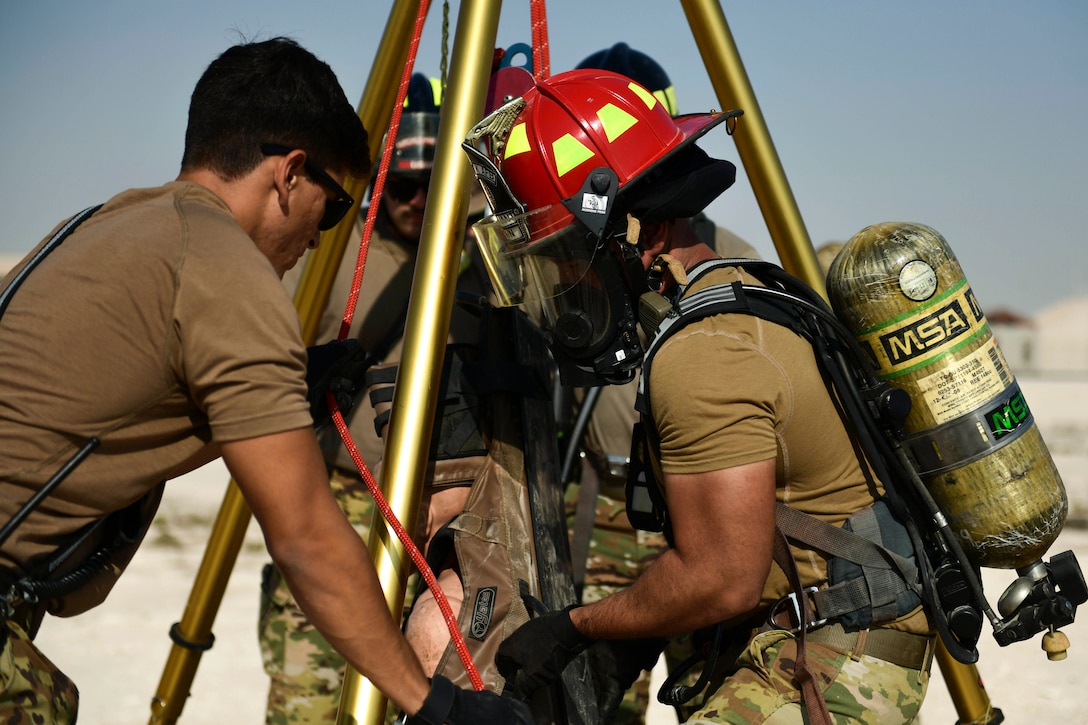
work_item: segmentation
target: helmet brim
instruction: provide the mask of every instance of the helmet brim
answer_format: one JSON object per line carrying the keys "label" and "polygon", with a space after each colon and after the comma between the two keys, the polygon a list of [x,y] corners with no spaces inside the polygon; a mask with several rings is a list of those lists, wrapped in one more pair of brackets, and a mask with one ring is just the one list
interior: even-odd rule
{"label": "helmet brim", "polygon": [[686,218],[696,215],[734,184],[736,176],[736,166],[728,161],[713,158],[693,143],[720,123],[739,117],[744,112],[737,110],[722,113],[681,116],[674,120],[685,138],[650,168],[629,182],[618,194],[617,206],[644,222],[654,223],[673,218]]}

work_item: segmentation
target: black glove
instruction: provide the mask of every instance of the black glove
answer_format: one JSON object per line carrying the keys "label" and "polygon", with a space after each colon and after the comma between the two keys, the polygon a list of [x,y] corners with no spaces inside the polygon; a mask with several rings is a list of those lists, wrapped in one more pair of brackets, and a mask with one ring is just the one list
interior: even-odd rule
{"label": "black glove", "polygon": [[610,722],[618,709],[626,692],[634,683],[643,671],[653,669],[667,642],[661,637],[630,640],[608,640],[595,643],[588,649],[589,666],[594,678],[601,722]]}
{"label": "black glove", "polygon": [[431,681],[431,688],[420,710],[414,715],[406,719],[406,725],[533,725],[534,721],[530,709],[525,703],[487,691],[464,690],[457,687],[448,679],[436,674]]}
{"label": "black glove", "polygon": [[564,609],[540,615],[520,627],[500,644],[495,659],[495,663],[500,673],[507,681],[507,689],[516,697],[526,699],[537,689],[557,682],[566,665],[593,643],[575,628],[570,618],[570,611],[578,605],[570,605]]}
{"label": "black glove", "polygon": [[376,361],[362,346],[358,339],[341,340],[307,348],[307,362],[306,381],[308,388],[307,396],[315,428],[320,428],[330,421],[331,415],[327,402],[327,393],[334,393],[338,408],[346,418],[354,403],[355,395],[367,371]]}

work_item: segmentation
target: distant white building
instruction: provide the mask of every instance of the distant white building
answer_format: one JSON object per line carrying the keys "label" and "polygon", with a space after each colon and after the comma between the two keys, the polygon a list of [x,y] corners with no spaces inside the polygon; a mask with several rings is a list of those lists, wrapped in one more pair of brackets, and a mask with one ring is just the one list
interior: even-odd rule
{"label": "distant white building", "polygon": [[989,325],[1007,363],[1016,373],[1033,370],[1035,365],[1035,325],[1031,320],[1010,311],[1000,309],[986,315]]}
{"label": "distant white building", "polygon": [[990,326],[1006,360],[1017,374],[1070,375],[1075,378],[1088,375],[1088,295],[1062,301],[1044,309],[1031,320],[1001,309],[987,315]]}
{"label": "distant white building", "polygon": [[1035,345],[1038,371],[1045,373],[1088,373],[1088,295],[1062,301],[1043,310],[1036,318],[1036,332]]}

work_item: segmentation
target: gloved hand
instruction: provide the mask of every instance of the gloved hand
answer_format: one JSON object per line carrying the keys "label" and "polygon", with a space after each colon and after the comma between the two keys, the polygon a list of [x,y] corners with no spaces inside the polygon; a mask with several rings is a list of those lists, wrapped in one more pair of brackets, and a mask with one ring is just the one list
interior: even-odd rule
{"label": "gloved hand", "polygon": [[420,710],[414,715],[406,719],[406,725],[533,725],[534,721],[530,709],[525,703],[487,691],[461,690],[445,677],[436,674],[431,681],[431,688]]}
{"label": "gloved hand", "polygon": [[495,662],[500,674],[507,680],[507,689],[516,697],[527,699],[536,689],[555,683],[568,663],[592,644],[592,640],[581,634],[571,622],[570,611],[579,605],[571,605],[561,610],[547,613],[536,617],[520,627],[501,643],[496,654]]}
{"label": "gloved hand", "polygon": [[606,640],[595,643],[588,649],[589,669],[593,673],[601,722],[610,722],[618,709],[626,692],[634,684],[643,670],[652,670],[667,642],[661,637],[629,640]]}
{"label": "gloved hand", "polygon": [[367,369],[377,362],[362,346],[357,339],[345,339],[307,348],[307,362],[306,381],[308,388],[307,396],[315,428],[319,429],[330,421],[331,415],[327,402],[327,393],[333,393],[340,411],[346,418],[354,404],[355,394],[360,387]]}

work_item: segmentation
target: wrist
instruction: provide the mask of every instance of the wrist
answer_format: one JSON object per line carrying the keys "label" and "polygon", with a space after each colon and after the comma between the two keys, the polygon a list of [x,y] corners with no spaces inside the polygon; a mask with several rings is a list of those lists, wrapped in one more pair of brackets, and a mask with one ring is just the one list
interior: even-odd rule
{"label": "wrist", "polygon": [[571,623],[580,636],[589,639],[584,633],[585,620],[586,614],[586,607],[575,605],[569,611]]}
{"label": "wrist", "polygon": [[431,680],[430,688],[418,710],[405,720],[407,725],[442,725],[445,721],[453,706],[456,695],[456,687],[449,679],[436,674]]}
{"label": "wrist", "polygon": [[586,635],[579,623],[585,623],[585,606],[574,604],[565,608],[566,618],[569,625],[562,627],[562,631],[557,633],[560,643],[569,648],[581,650],[592,644],[594,640]]}

